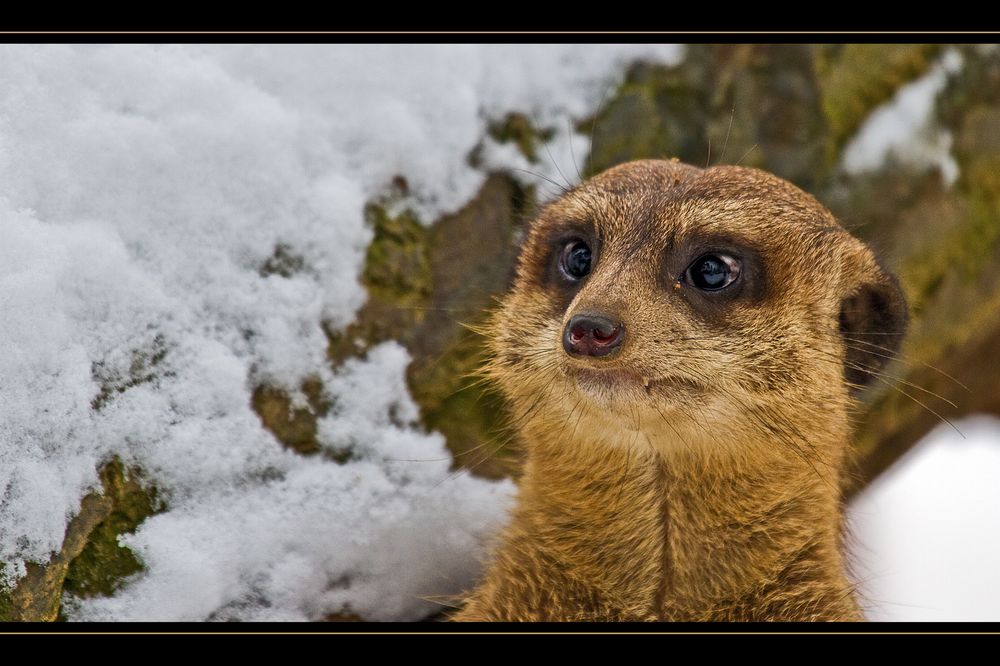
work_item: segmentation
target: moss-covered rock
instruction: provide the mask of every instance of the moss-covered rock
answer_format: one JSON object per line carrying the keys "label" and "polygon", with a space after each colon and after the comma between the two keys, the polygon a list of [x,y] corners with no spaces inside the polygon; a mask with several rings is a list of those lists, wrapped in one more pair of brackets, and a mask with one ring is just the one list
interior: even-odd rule
{"label": "moss-covered rock", "polygon": [[[140,482],[141,474],[138,470],[127,471],[116,458],[98,470],[103,491],[84,496],[78,514],[70,521],[59,552],[52,555],[48,562],[26,562],[24,574],[11,589],[0,589],[0,620],[35,621],[50,621],[58,619],[64,592],[80,596],[111,594],[122,580],[141,570],[141,564],[132,552],[118,543],[118,536],[134,531],[143,520],[160,509],[153,489],[144,487]],[[102,410],[119,395],[137,386],[153,382],[170,371],[163,368],[168,352],[167,341],[158,334],[147,348],[133,350],[127,371],[122,372],[103,362],[93,363],[92,374],[100,389],[90,403],[95,413]]]}
{"label": "moss-covered rock", "polygon": [[[877,237],[898,272],[912,308],[911,326],[898,362],[890,368],[892,385],[871,393],[871,405],[860,416],[856,452],[859,462],[858,488],[886,468],[927,431],[947,419],[978,412],[1000,413],[1000,396],[995,385],[1000,372],[1000,274],[994,269],[1000,260],[1000,130],[1000,53],[972,47],[963,50],[964,66],[949,82],[937,105],[938,118],[954,135],[953,153],[960,169],[959,179],[949,190],[935,174],[896,173],[895,178],[913,183],[909,196],[890,199],[897,209],[891,220],[876,215],[866,234]],[[884,207],[885,193],[882,203],[870,203],[879,197],[854,197],[852,211],[862,218],[874,208]]]}
{"label": "moss-covered rock", "polygon": [[555,134],[555,128],[536,128],[529,118],[522,113],[510,112],[502,120],[491,123],[487,130],[489,135],[496,141],[502,144],[512,142],[516,145],[525,158],[532,162],[539,162],[538,148],[552,139]]}
{"label": "moss-covered rock", "polygon": [[390,215],[387,206],[370,205],[366,215],[375,232],[362,277],[370,298],[345,332],[330,331],[329,357],[334,364],[361,354],[376,343],[392,339],[404,344],[414,359],[406,372],[410,391],[421,410],[424,426],[443,433],[458,463],[490,478],[510,474],[514,467],[508,456],[508,443],[501,433],[501,414],[496,393],[477,381],[477,372],[485,356],[484,341],[470,330],[484,323],[495,296],[507,287],[512,274],[521,225],[534,203],[534,194],[506,175],[490,175],[475,198],[462,209],[426,228],[408,211]]}
{"label": "moss-covered rock", "polygon": [[502,433],[502,411],[498,394],[490,387],[478,381],[478,371],[485,358],[484,339],[470,330],[484,324],[496,296],[510,285],[524,220],[532,211],[534,193],[521,187],[509,177],[494,174],[486,181],[476,198],[461,210],[440,220],[428,230],[429,259],[433,289],[424,321],[401,339],[414,357],[407,376],[412,395],[421,407],[426,426],[444,433],[457,463],[486,476],[495,477],[511,473],[514,469],[510,444]]}
{"label": "moss-covered rock", "polygon": [[823,45],[814,47],[814,59],[817,78],[822,94],[822,110],[829,130],[827,138],[828,157],[833,160],[847,141],[859,128],[871,110],[890,99],[902,85],[916,78],[925,72],[940,49],[938,45],[890,44],[849,44],[845,45]]}
{"label": "moss-covered rock", "polygon": [[134,474],[128,474],[120,462],[114,459],[101,469],[102,493],[91,493],[82,500],[79,513],[70,521],[61,549],[47,563],[27,563],[25,574],[12,589],[0,591],[0,621],[52,621],[58,619],[64,592],[83,597],[101,594],[110,595],[124,579],[142,569],[141,564],[129,549],[119,544],[118,536],[132,532],[145,518],[163,508],[156,500],[155,491],[142,487],[136,480]]}
{"label": "moss-covered rock", "polygon": [[104,501],[111,504],[104,518],[94,526],[87,539],[87,544],[70,563],[66,573],[64,591],[77,597],[110,596],[117,590],[125,579],[143,570],[142,564],[130,549],[119,544],[119,536],[133,533],[146,518],[165,509],[154,488],[144,487],[140,482],[141,475],[136,471],[127,472],[121,462],[116,459],[106,465],[101,474]]}
{"label": "moss-covered rock", "polygon": [[[488,477],[504,476],[514,471],[509,443],[503,433],[499,395],[477,379],[485,357],[485,341],[471,330],[485,323],[493,297],[509,286],[522,224],[534,204],[534,193],[509,176],[491,175],[471,203],[427,227],[410,210],[393,211],[406,189],[404,180],[398,179],[395,195],[367,206],[364,217],[374,232],[361,277],[369,297],[352,324],[343,330],[328,329],[328,357],[334,369],[350,357],[363,357],[371,346],[392,339],[404,345],[414,358],[406,373],[411,394],[420,407],[424,427],[443,432],[457,463]],[[267,385],[256,387],[251,403],[264,425],[284,445],[304,455],[318,454],[317,421],[330,411],[320,380],[314,376],[300,386],[306,404],[296,405],[287,391]],[[530,131],[512,116],[507,122],[512,137],[517,137],[513,128]],[[341,463],[350,458],[350,450],[330,454]]]}
{"label": "moss-covered rock", "polygon": [[710,48],[700,45],[693,45],[688,47],[686,59],[679,65],[671,67],[637,63],[629,71],[623,83],[597,112],[595,117],[582,119],[577,125],[576,130],[592,137],[591,151],[585,162],[584,176],[588,177],[622,162],[642,158],[676,157],[697,164],[706,160],[708,128],[707,122],[711,107],[711,97],[707,82],[712,77]]}
{"label": "moss-covered rock", "polygon": [[317,454],[321,448],[316,438],[317,432],[317,418],[328,411],[329,405],[322,395],[322,382],[317,377],[309,377],[302,383],[301,390],[307,400],[307,406],[296,407],[286,391],[264,385],[257,387],[252,396],[252,406],[260,417],[264,427],[271,432],[285,446],[303,455]]}

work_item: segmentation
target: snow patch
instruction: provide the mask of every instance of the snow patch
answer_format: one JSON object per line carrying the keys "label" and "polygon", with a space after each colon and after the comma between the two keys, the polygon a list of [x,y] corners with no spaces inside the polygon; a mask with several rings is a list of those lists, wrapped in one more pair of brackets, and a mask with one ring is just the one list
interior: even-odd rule
{"label": "snow patch", "polygon": [[967,439],[945,424],[935,429],[851,503],[848,519],[853,543],[852,553],[868,620],[888,621],[1000,621],[1000,574],[995,563],[1000,562],[1000,427],[1000,419],[984,416],[965,419],[957,424]]}
{"label": "snow patch", "polygon": [[959,71],[962,66],[962,56],[956,49],[949,49],[925,75],[899,89],[891,100],[874,110],[844,149],[841,166],[847,173],[856,174],[881,169],[890,158],[919,167],[932,166],[938,168],[946,184],[950,186],[957,180],[960,167],[950,152],[953,140],[950,131],[936,126],[933,120],[934,102],[947,83],[949,76]]}

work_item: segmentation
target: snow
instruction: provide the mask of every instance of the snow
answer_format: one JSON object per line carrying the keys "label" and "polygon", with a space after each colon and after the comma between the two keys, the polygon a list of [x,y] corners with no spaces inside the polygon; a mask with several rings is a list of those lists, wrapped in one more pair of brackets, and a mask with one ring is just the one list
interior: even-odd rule
{"label": "snow", "polygon": [[848,523],[852,534],[854,567],[865,602],[867,619],[889,621],[1000,621],[1000,483],[1000,418],[981,416],[964,420],[956,424],[966,438],[947,425],[940,425],[851,503]]}
{"label": "snow", "polygon": [[880,169],[890,159],[919,167],[932,166],[938,168],[946,184],[950,186],[958,179],[959,167],[951,153],[952,136],[947,130],[937,127],[932,118],[936,98],[944,89],[950,76],[962,68],[962,56],[956,49],[947,49],[939,61],[923,76],[899,89],[890,101],[874,110],[844,149],[841,166],[848,173],[857,174]]}
{"label": "snow", "polygon": [[[427,598],[456,593],[472,581],[486,540],[503,520],[514,487],[449,471],[450,459],[440,434],[422,432],[405,386],[406,351],[388,342],[334,373],[325,367],[323,322],[344,328],[366,297],[357,279],[370,236],[361,211],[398,173],[406,178],[425,223],[466,203],[486,177],[465,158],[484,139],[488,166],[524,166],[519,157],[483,138],[488,122],[516,110],[557,131],[550,152],[533,170],[576,179],[575,161],[587,152],[587,138],[572,133],[571,121],[592,113],[627,62],[642,57],[675,63],[682,54],[677,46],[517,45],[336,46],[6,45],[0,51],[0,463],[0,556],[7,585],[24,573],[24,561],[44,561],[60,547],[65,528],[86,493],[98,487],[97,468],[113,456],[142,469],[170,507],[124,539],[146,566],[113,597],[67,601],[67,615],[76,620],[314,620],[346,609],[371,619],[416,619],[439,607]],[[319,440],[331,451],[351,446],[355,457],[346,464],[287,452],[262,426],[249,405],[252,389],[264,382],[294,390],[305,376],[319,374],[336,409],[319,424]],[[280,244],[303,259],[304,269],[289,278],[260,270]],[[142,368],[142,380],[129,382],[132,367]]]}

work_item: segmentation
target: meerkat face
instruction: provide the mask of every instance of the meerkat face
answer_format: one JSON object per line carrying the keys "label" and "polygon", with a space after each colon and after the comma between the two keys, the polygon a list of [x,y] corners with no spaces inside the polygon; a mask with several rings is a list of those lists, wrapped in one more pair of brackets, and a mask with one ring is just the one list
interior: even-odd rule
{"label": "meerkat face", "polygon": [[867,246],[848,234],[818,201],[785,181],[759,170],[726,166],[700,169],[672,161],[637,161],[615,167],[578,186],[545,208],[530,229],[521,254],[515,286],[502,302],[488,333],[494,356],[490,371],[516,406],[544,413],[550,427],[583,419],[629,431],[687,421],[703,430],[727,424],[738,413],[746,420],[757,411],[808,402],[836,409],[845,404],[849,390],[871,381],[898,343],[906,317],[905,304],[895,280],[881,269]]}

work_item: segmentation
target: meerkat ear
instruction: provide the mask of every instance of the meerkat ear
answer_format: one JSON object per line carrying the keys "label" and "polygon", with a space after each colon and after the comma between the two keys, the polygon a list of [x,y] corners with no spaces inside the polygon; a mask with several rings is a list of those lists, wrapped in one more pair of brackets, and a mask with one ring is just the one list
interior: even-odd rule
{"label": "meerkat ear", "polygon": [[839,328],[845,347],[845,365],[844,374],[853,394],[872,383],[884,367],[893,359],[901,344],[908,320],[908,309],[905,297],[895,276],[882,268],[871,251],[859,241],[859,251],[848,274],[847,295],[842,299],[839,317]]}

